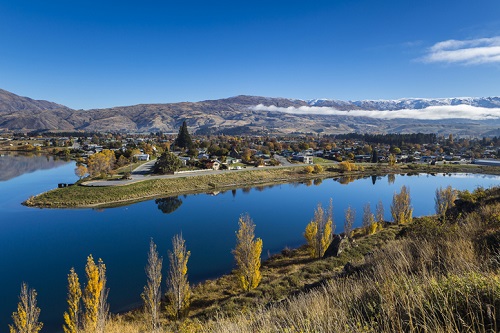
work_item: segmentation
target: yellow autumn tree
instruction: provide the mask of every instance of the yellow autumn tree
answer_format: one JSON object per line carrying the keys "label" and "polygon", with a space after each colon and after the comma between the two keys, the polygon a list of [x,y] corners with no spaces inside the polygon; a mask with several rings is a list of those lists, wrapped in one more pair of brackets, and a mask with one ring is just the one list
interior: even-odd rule
{"label": "yellow autumn tree", "polygon": [[162,262],[163,264],[163,259],[159,255],[155,244],[151,238],[150,243],[150,249],[148,255],[148,260],[146,268],[147,283],[141,296],[142,300],[143,298],[145,315],[147,319],[148,325],[151,332],[157,332],[160,328],[159,321],[161,298]]}
{"label": "yellow autumn tree", "polygon": [[353,227],[355,219],[356,211],[349,205],[346,211],[345,210],[344,230],[346,237],[350,238],[352,235]]}
{"label": "yellow autumn tree", "polygon": [[178,319],[186,315],[189,308],[190,300],[190,286],[187,277],[187,263],[191,252],[186,250],[185,240],[183,239],[182,234],[179,235],[175,235],[172,240],[172,250],[168,253],[170,264],[170,268],[167,283],[167,287],[168,291],[166,295],[169,301],[166,309],[169,314]]}
{"label": "yellow autumn tree", "polygon": [[68,295],[67,302],[69,307],[68,312],[64,312],[64,322],[63,329],[65,333],[75,333],[79,332],[80,324],[79,320],[80,308],[80,304],[82,293],[78,276],[73,267],[68,275]]}
{"label": "yellow autumn tree", "polygon": [[396,162],[396,157],[392,154],[391,153],[388,157],[388,165],[390,166],[394,166]]}
{"label": "yellow autumn tree", "polygon": [[38,319],[40,312],[40,308],[37,307],[37,302],[36,298],[37,294],[35,289],[29,289],[26,283],[22,283],[21,288],[21,292],[19,298],[19,302],[17,308],[17,312],[12,313],[13,325],[9,325],[9,329],[10,333],[36,333],[40,331],[43,326],[43,323],[39,322]]}
{"label": "yellow autumn tree", "polygon": [[85,268],[87,281],[83,295],[84,316],[83,321],[83,327],[85,331],[94,332],[98,332],[103,330],[104,323],[103,322],[107,315],[107,306],[106,301],[107,295],[107,291],[105,287],[106,280],[105,273],[106,268],[102,260],[99,258],[97,265],[94,261],[92,255],[89,255],[87,259],[87,263]]}
{"label": "yellow autumn tree", "polygon": [[458,191],[454,190],[451,186],[444,188],[440,187],[439,189],[436,189],[435,204],[436,214],[444,218],[448,209],[454,206],[455,201],[458,197]]}
{"label": "yellow autumn tree", "polygon": [[88,166],[88,171],[92,177],[99,175],[105,175],[111,172],[114,166],[116,159],[114,152],[108,149],[106,149],[101,152],[89,156],[87,164]]}
{"label": "yellow autumn tree", "polygon": [[328,247],[329,247],[333,239],[333,233],[335,228],[332,211],[333,211],[332,200],[330,202],[328,212],[325,212],[320,203],[318,205],[314,213],[314,217],[306,227],[304,235],[309,246],[310,254],[312,258],[322,258]]}
{"label": "yellow autumn tree", "polygon": [[254,239],[255,225],[249,215],[245,214],[239,218],[239,229],[236,234],[237,238],[236,246],[233,252],[237,265],[237,275],[241,288],[245,291],[251,290],[257,287],[261,280],[261,271],[260,273],[261,260],[260,256],[262,251],[263,243],[260,238]]}
{"label": "yellow autumn tree", "polygon": [[363,208],[362,224],[366,233],[370,235],[371,234],[375,233],[377,229],[377,222],[375,221],[375,217],[371,210],[370,204],[368,202]]}
{"label": "yellow autumn tree", "polygon": [[81,164],[79,164],[75,169],[75,175],[79,177],[81,180],[88,172],[88,171],[87,167]]}
{"label": "yellow autumn tree", "polygon": [[314,167],[309,165],[304,167],[304,171],[306,174],[310,174],[313,173],[314,169]]}
{"label": "yellow autumn tree", "polygon": [[319,174],[317,173],[322,173],[324,170],[323,166],[319,165],[320,164],[315,164],[314,167],[314,173]]}
{"label": "yellow autumn tree", "polygon": [[404,224],[412,222],[412,217],[413,209],[411,205],[411,201],[409,189],[408,189],[403,185],[399,194],[395,193],[393,196],[393,200],[391,206],[391,213],[394,223],[399,224]]}

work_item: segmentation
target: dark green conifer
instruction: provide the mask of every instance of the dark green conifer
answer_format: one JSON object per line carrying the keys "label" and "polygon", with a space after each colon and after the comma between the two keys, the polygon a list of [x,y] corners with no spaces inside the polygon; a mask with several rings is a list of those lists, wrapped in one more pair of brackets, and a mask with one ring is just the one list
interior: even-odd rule
{"label": "dark green conifer", "polygon": [[193,145],[191,137],[189,133],[188,132],[186,121],[183,121],[182,125],[179,131],[177,139],[175,141],[175,145],[181,148],[191,148]]}
{"label": "dark green conifer", "polygon": [[377,163],[378,161],[378,153],[376,149],[374,147],[372,150],[371,162],[373,163]]}

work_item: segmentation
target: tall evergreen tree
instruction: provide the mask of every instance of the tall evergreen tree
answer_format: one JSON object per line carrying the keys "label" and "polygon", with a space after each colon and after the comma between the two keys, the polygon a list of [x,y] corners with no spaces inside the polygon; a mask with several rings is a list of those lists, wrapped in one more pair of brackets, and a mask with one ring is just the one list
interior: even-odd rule
{"label": "tall evergreen tree", "polygon": [[193,145],[191,137],[189,133],[188,132],[186,121],[183,121],[183,122],[179,130],[178,136],[177,137],[175,141],[175,145],[181,148],[191,148]]}
{"label": "tall evergreen tree", "polygon": [[378,153],[376,149],[374,147],[372,150],[371,162],[373,163],[377,163],[378,161]]}

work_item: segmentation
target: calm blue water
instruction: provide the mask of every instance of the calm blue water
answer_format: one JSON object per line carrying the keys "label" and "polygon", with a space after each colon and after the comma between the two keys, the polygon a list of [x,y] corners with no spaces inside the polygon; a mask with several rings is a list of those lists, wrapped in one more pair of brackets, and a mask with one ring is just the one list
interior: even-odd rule
{"label": "calm blue water", "polygon": [[363,205],[370,201],[373,211],[378,200],[382,200],[386,213],[386,219],[390,219],[390,204],[393,193],[405,185],[410,187],[415,216],[434,213],[434,192],[437,187],[450,185],[458,189],[473,189],[479,186],[487,187],[500,184],[500,177],[481,175],[444,175],[396,176],[393,183],[386,177],[377,178],[374,185],[372,176],[343,185],[331,178],[311,184],[288,184],[262,188],[240,189],[215,195],[203,194],[183,196],[158,202],[153,200],[115,208],[99,209],[36,209],[24,207],[19,204],[28,197],[55,187],[60,182],[75,182],[74,163],[69,163],[47,170],[39,170],[0,182],[0,249],[2,256],[0,267],[0,331],[5,331],[11,320],[10,315],[16,308],[20,286],[23,280],[38,291],[38,302],[41,309],[41,320],[45,323],[44,332],[59,331],[62,323],[62,314],[66,309],[66,288],[69,269],[73,266],[84,281],[84,265],[89,254],[104,260],[108,271],[109,300],[112,311],[124,310],[140,303],[140,294],[145,283],[144,267],[146,263],[149,240],[152,236],[164,258],[164,273],[167,269],[167,254],[173,235],[182,232],[188,248],[192,254],[188,264],[190,281],[194,283],[229,272],[233,267],[231,251],[235,244],[235,232],[238,226],[238,216],[248,212],[256,224],[256,235],[264,241],[263,259],[268,254],[278,252],[286,246],[296,247],[304,243],[302,234],[319,201],[325,208],[332,197],[337,231],[342,231],[344,210],[350,205],[357,211],[356,224],[360,225]]}

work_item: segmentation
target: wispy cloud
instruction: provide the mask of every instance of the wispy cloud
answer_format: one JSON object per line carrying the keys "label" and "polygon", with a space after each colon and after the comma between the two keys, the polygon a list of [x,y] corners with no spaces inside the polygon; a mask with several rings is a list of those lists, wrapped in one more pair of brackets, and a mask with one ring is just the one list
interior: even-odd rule
{"label": "wispy cloud", "polygon": [[435,62],[452,63],[471,65],[493,63],[500,63],[500,36],[496,36],[498,37],[463,40],[450,40],[439,42],[430,47],[427,54],[421,59],[424,62],[431,63]]}
{"label": "wispy cloud", "polygon": [[292,114],[303,115],[330,115],[339,116],[366,117],[380,119],[397,119],[408,118],[422,120],[464,119],[479,120],[500,119],[500,108],[488,108],[476,107],[468,105],[444,106],[433,106],[422,109],[407,109],[387,111],[367,110],[359,110],[343,111],[328,107],[312,107],[308,106],[296,107],[287,107],[265,106],[260,104],[251,108],[258,111],[274,111]]}

